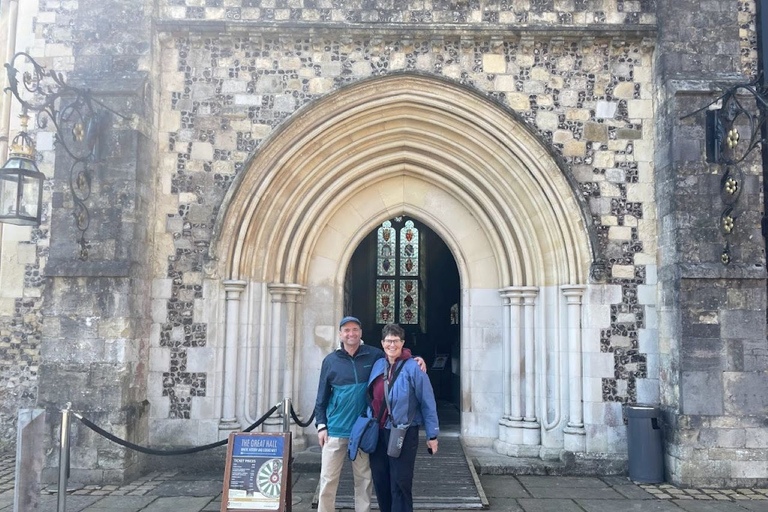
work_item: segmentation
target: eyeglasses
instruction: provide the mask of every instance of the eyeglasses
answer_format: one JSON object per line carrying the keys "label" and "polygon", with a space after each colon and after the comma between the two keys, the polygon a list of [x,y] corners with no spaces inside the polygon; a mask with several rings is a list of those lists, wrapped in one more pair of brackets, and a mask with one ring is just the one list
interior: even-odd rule
{"label": "eyeglasses", "polygon": [[403,340],[401,339],[385,339],[381,341],[384,344],[394,345],[396,344],[403,343]]}

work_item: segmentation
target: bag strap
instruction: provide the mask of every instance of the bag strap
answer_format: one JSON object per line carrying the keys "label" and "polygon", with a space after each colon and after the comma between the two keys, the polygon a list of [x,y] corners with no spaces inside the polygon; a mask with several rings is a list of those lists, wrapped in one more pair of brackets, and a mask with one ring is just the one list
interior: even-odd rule
{"label": "bag strap", "polygon": [[[386,407],[381,407],[377,416],[377,423],[380,423],[383,416],[385,410],[391,410],[389,403],[388,394],[388,390],[387,386],[388,380],[384,375],[384,380],[385,392],[384,394],[386,403]],[[404,360],[396,369],[392,379],[393,384],[397,378],[402,370],[405,363]],[[368,406],[373,410],[372,403],[372,398],[369,392],[366,393],[366,398],[368,402]]]}
{"label": "bag strap", "polygon": [[[386,403],[387,409],[389,411],[390,417],[392,417],[391,410],[392,410],[391,405],[389,398],[389,391],[390,381],[385,378],[384,381],[384,395]],[[395,370],[391,383],[392,384],[394,383],[405,365],[405,361],[403,361]],[[410,417],[406,426],[406,429],[412,422],[414,417]]]}

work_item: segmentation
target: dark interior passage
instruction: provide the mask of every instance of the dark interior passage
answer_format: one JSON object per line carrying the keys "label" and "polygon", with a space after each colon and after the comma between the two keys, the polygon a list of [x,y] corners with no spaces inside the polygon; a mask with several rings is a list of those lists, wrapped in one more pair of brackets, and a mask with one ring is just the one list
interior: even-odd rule
{"label": "dark interior passage", "polygon": [[[354,253],[346,275],[344,313],[358,317],[363,324],[363,341],[380,347],[381,329],[387,321],[400,324],[406,331],[406,348],[410,348],[413,354],[423,357],[429,367],[428,371],[437,399],[458,405],[460,398],[460,280],[457,266],[450,250],[440,237],[425,225],[407,217],[398,217],[385,223],[384,234],[390,237],[385,241],[380,228],[376,228],[363,240]],[[408,226],[413,226],[413,247],[408,247]],[[412,300],[406,295],[409,286],[418,293],[411,292]],[[401,276],[401,270],[409,275]]]}

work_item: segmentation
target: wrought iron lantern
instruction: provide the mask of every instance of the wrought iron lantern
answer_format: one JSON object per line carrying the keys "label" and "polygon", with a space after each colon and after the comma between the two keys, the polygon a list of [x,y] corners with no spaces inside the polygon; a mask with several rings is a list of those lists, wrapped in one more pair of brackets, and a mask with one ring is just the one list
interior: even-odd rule
{"label": "wrought iron lantern", "polygon": [[79,259],[88,260],[88,244],[85,236],[90,224],[91,216],[86,203],[91,195],[92,166],[99,161],[99,141],[107,112],[124,119],[128,119],[92,96],[91,91],[69,85],[60,72],[44,68],[27,53],[18,52],[6,66],[9,87],[5,91],[10,91],[22,107],[22,130],[13,141],[8,162],[0,171],[0,222],[30,225],[39,225],[41,221],[43,176],[34,163],[34,143],[27,132],[28,112],[34,112],[37,128],[46,129],[50,121],[54,125],[56,146],[62,150],[63,156],[69,163],[69,186],[73,207],[74,226],[79,233],[77,242],[80,247]]}
{"label": "wrought iron lantern", "polygon": [[39,171],[35,162],[35,148],[34,143],[27,133],[28,116],[25,111],[20,117],[22,121],[21,131],[12,141],[8,160],[0,170],[0,222],[19,225],[37,226],[41,223],[43,183],[46,175]]}

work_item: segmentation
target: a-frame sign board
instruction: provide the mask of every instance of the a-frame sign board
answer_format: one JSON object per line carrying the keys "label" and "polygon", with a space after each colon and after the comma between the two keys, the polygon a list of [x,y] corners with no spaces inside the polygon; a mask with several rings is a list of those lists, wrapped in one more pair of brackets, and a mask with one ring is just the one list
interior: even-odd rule
{"label": "a-frame sign board", "polygon": [[287,512],[291,511],[290,474],[291,448],[291,433],[247,433],[239,432],[230,434],[229,439],[222,497],[221,512],[261,512],[270,511]]}

